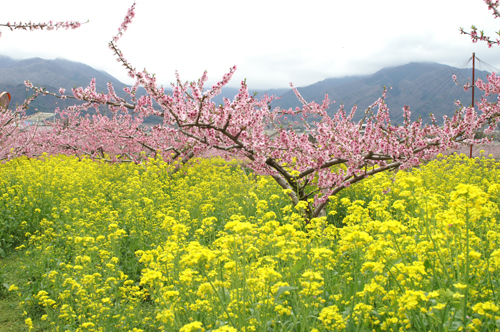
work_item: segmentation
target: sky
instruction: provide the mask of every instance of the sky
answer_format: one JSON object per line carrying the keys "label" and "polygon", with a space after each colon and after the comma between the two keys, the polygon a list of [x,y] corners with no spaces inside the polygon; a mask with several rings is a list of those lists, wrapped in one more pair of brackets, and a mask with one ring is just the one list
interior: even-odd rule
{"label": "sky", "polygon": [[[473,24],[491,36],[500,29],[500,20],[496,20],[482,0],[358,0],[354,1],[338,0],[264,0],[241,1],[237,0],[183,1],[137,0],[135,18],[118,45],[126,58],[138,69],[146,68],[150,73],[155,73],[159,83],[166,85],[175,81],[175,71],[179,71],[182,81],[196,81],[207,69],[210,84],[214,84],[235,64],[238,68],[229,86],[238,86],[241,80],[246,79],[249,87],[256,89],[287,88],[292,81],[296,87],[309,85],[327,78],[371,74],[385,67],[401,65],[412,62],[430,61],[455,66],[462,65],[476,51],[476,57],[500,69],[500,47],[488,48],[485,43],[472,44],[469,36],[459,34],[459,27],[469,28]],[[133,0],[35,0],[0,0],[0,22],[89,21],[79,29],[51,31],[11,31],[1,26],[0,54],[19,59],[34,57],[49,59],[62,58],[83,63],[107,72],[126,84],[133,84],[107,45],[116,32]]]}

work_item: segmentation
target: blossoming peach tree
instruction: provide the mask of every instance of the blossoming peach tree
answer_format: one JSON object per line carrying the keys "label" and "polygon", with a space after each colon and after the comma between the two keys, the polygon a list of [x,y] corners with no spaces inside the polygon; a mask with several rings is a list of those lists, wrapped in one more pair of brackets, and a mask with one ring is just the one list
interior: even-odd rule
{"label": "blossoming peach tree", "polygon": [[[470,32],[466,32],[464,28],[459,28],[462,34],[470,35],[473,43],[477,43],[479,41],[483,41],[487,43],[490,48],[494,45],[500,45],[500,39],[496,38],[494,39],[486,35],[483,30],[478,31],[476,26],[472,24]],[[483,0],[487,6],[493,13],[494,18],[500,18],[500,12],[498,9],[500,2],[499,0]],[[495,33],[500,37],[500,31]]]}
{"label": "blossoming peach tree", "polygon": [[[130,97],[130,102],[120,97],[116,94],[112,85],[108,83],[108,94],[96,92],[95,80],[91,80],[90,87],[73,89],[73,95],[65,95],[64,89],[59,90],[59,94],[48,91],[44,88],[35,87],[29,82],[25,82],[26,86],[31,89],[37,94],[52,95],[62,99],[71,98],[85,102],[80,105],[75,105],[63,110],[56,109],[57,120],[50,123],[52,130],[40,132],[35,143],[46,152],[53,154],[73,154],[111,162],[131,162],[140,163],[150,157],[156,158],[161,156],[164,161],[180,161],[179,165],[204,151],[208,147],[197,144],[194,140],[179,135],[175,127],[165,121],[151,128],[144,124],[144,119],[156,113],[152,106],[151,100],[147,95],[136,99],[135,95],[138,85],[126,90]],[[112,117],[102,114],[100,108],[103,105],[111,110]],[[95,114],[90,115],[88,111],[95,108]]]}
{"label": "blossoming peach tree", "polygon": [[[180,135],[172,118],[164,117],[162,112],[157,111],[153,106],[153,98],[149,95],[137,97],[137,91],[140,85],[140,79],[131,88],[125,88],[126,98],[119,97],[115,92],[114,87],[109,82],[107,93],[97,92],[94,78],[88,87],[72,88],[72,95],[65,94],[65,90],[61,88],[58,93],[51,92],[44,88],[35,86],[29,81],[25,82],[27,89],[31,89],[36,95],[51,95],[61,99],[72,98],[83,102],[83,104],[71,106],[63,110],[56,109],[57,120],[50,123],[51,130],[38,132],[33,144],[38,150],[54,154],[60,153],[82,155],[97,159],[113,162],[132,162],[139,163],[150,157],[156,158],[161,156],[164,161],[178,162],[173,171],[177,171],[181,165],[193,157],[202,154],[210,147],[205,144],[200,144],[194,139],[184,135]],[[126,67],[128,65],[115,45],[122,35],[134,16],[134,3],[110,45]],[[163,121],[158,125],[150,127],[144,124],[144,119],[150,116],[158,116],[163,117]],[[111,117],[101,113],[101,106],[107,107],[111,112]],[[95,109],[95,113],[90,116],[90,109]]]}
{"label": "blossoming peach tree", "polygon": [[[333,116],[328,111],[331,102],[326,95],[322,103],[306,102],[296,89],[292,86],[303,107],[285,110],[269,107],[275,96],[255,97],[249,93],[246,81],[241,82],[239,93],[232,100],[224,99],[223,104],[216,104],[213,99],[230,80],[236,69],[232,67],[222,80],[206,91],[207,72],[196,82],[182,82],[178,74],[170,95],[157,84],[156,76],[144,71],[138,71],[125,58],[117,43],[135,16],[135,2],[129,10],[118,32],[109,45],[117,58],[136,81],[133,87],[125,89],[132,102],[118,97],[110,84],[108,94],[96,93],[94,80],[88,88],[73,89],[73,95],[69,96],[60,91],[58,98],[76,98],[87,103],[60,112],[61,117],[52,131],[40,136],[41,144],[58,152],[79,151],[92,156],[98,155],[138,162],[144,154],[172,153],[175,158],[188,158],[208,149],[215,149],[228,158],[243,158],[249,161],[247,166],[258,173],[272,176],[289,195],[297,209],[303,209],[308,218],[319,216],[332,195],[368,177],[381,172],[414,167],[442,152],[459,144],[482,144],[488,139],[474,140],[476,130],[487,127],[490,132],[497,125],[500,112],[498,106],[483,99],[475,107],[462,107],[451,117],[445,116],[441,124],[431,115],[431,123],[425,124],[420,120],[412,121],[409,106],[404,107],[404,125],[392,125],[385,101],[387,90],[383,91],[382,96],[363,112],[361,121],[354,121],[356,106],[347,112],[342,105]],[[100,105],[107,105],[115,112],[111,118],[101,115],[82,117],[79,112]],[[500,82],[493,73],[488,79],[488,83],[476,82],[476,86],[487,93],[499,93]],[[141,129],[141,123],[148,116],[159,116],[163,121],[149,132]],[[301,130],[293,130],[287,117],[301,122]],[[139,86],[144,87],[146,94],[139,98],[135,97]],[[274,140],[267,134],[269,128],[279,132]],[[486,1],[490,8],[496,10],[499,1]],[[34,87],[34,92],[48,94],[45,90]],[[127,110],[134,110],[133,116]]]}
{"label": "blossoming peach tree", "polygon": [[[24,101],[22,105],[18,106],[14,109],[9,109],[6,104],[0,103],[0,160],[8,160],[23,155],[32,156],[40,153],[35,143],[37,135],[37,126],[27,126],[23,124],[27,119],[25,113],[28,108],[30,103],[40,94],[36,92]],[[46,23],[25,23],[19,22],[0,24],[0,26],[7,27],[10,31],[19,30],[56,30],[61,28],[66,29],[75,29],[80,27],[81,23],[72,21],[62,22],[50,22]],[[3,35],[0,30],[0,37]]]}

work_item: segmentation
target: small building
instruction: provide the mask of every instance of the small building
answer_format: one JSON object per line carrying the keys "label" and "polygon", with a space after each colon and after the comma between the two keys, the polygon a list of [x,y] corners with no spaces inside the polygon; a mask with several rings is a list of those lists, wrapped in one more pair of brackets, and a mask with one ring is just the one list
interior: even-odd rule
{"label": "small building", "polygon": [[24,125],[29,126],[37,125],[40,129],[45,130],[49,130],[53,127],[50,124],[50,120],[56,115],[53,113],[43,112],[39,112],[37,113],[27,117],[23,122]]}

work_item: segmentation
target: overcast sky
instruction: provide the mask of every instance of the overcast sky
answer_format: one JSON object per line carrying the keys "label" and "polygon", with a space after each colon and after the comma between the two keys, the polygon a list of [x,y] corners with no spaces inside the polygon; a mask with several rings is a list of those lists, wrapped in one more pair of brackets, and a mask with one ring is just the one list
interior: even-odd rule
{"label": "overcast sky", "polygon": [[[231,85],[236,86],[246,77],[250,88],[261,89],[287,87],[290,81],[297,86],[305,86],[330,77],[371,74],[384,67],[422,61],[431,61],[451,65],[461,64],[475,52],[477,57],[500,69],[500,47],[489,49],[484,43],[472,44],[469,37],[459,33],[459,27],[469,28],[473,23],[490,35],[500,29],[500,20],[495,20],[482,0],[355,0],[307,0],[255,0],[249,1],[203,0],[179,1],[137,0],[135,20],[119,43],[126,58],[138,69],[146,68],[150,73],[156,73],[159,83],[168,84],[174,81],[176,69],[184,80],[196,80],[207,69],[210,83],[214,83],[233,65],[239,66]],[[11,31],[1,26],[0,54],[18,58],[40,57],[48,59],[63,58],[84,63],[109,73],[125,83],[133,83],[107,46],[116,32],[133,0],[87,0],[83,1],[63,0],[20,0],[16,1],[0,0],[0,23],[26,21],[73,20],[90,21],[77,30],[42,32]]]}

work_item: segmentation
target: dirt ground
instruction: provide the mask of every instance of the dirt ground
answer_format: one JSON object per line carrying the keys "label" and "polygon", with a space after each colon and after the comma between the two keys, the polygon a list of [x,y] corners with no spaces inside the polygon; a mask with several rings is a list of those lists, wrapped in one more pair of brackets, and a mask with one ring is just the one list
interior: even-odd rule
{"label": "dirt ground", "polygon": [[[492,143],[481,145],[472,145],[472,157],[479,157],[482,155],[487,157],[491,154],[494,159],[500,159],[500,142],[490,142]],[[470,152],[470,146],[464,146],[460,148],[455,150],[450,150],[442,154],[449,155],[455,153],[463,153],[469,156]],[[481,151],[485,151],[482,153],[481,155]]]}

